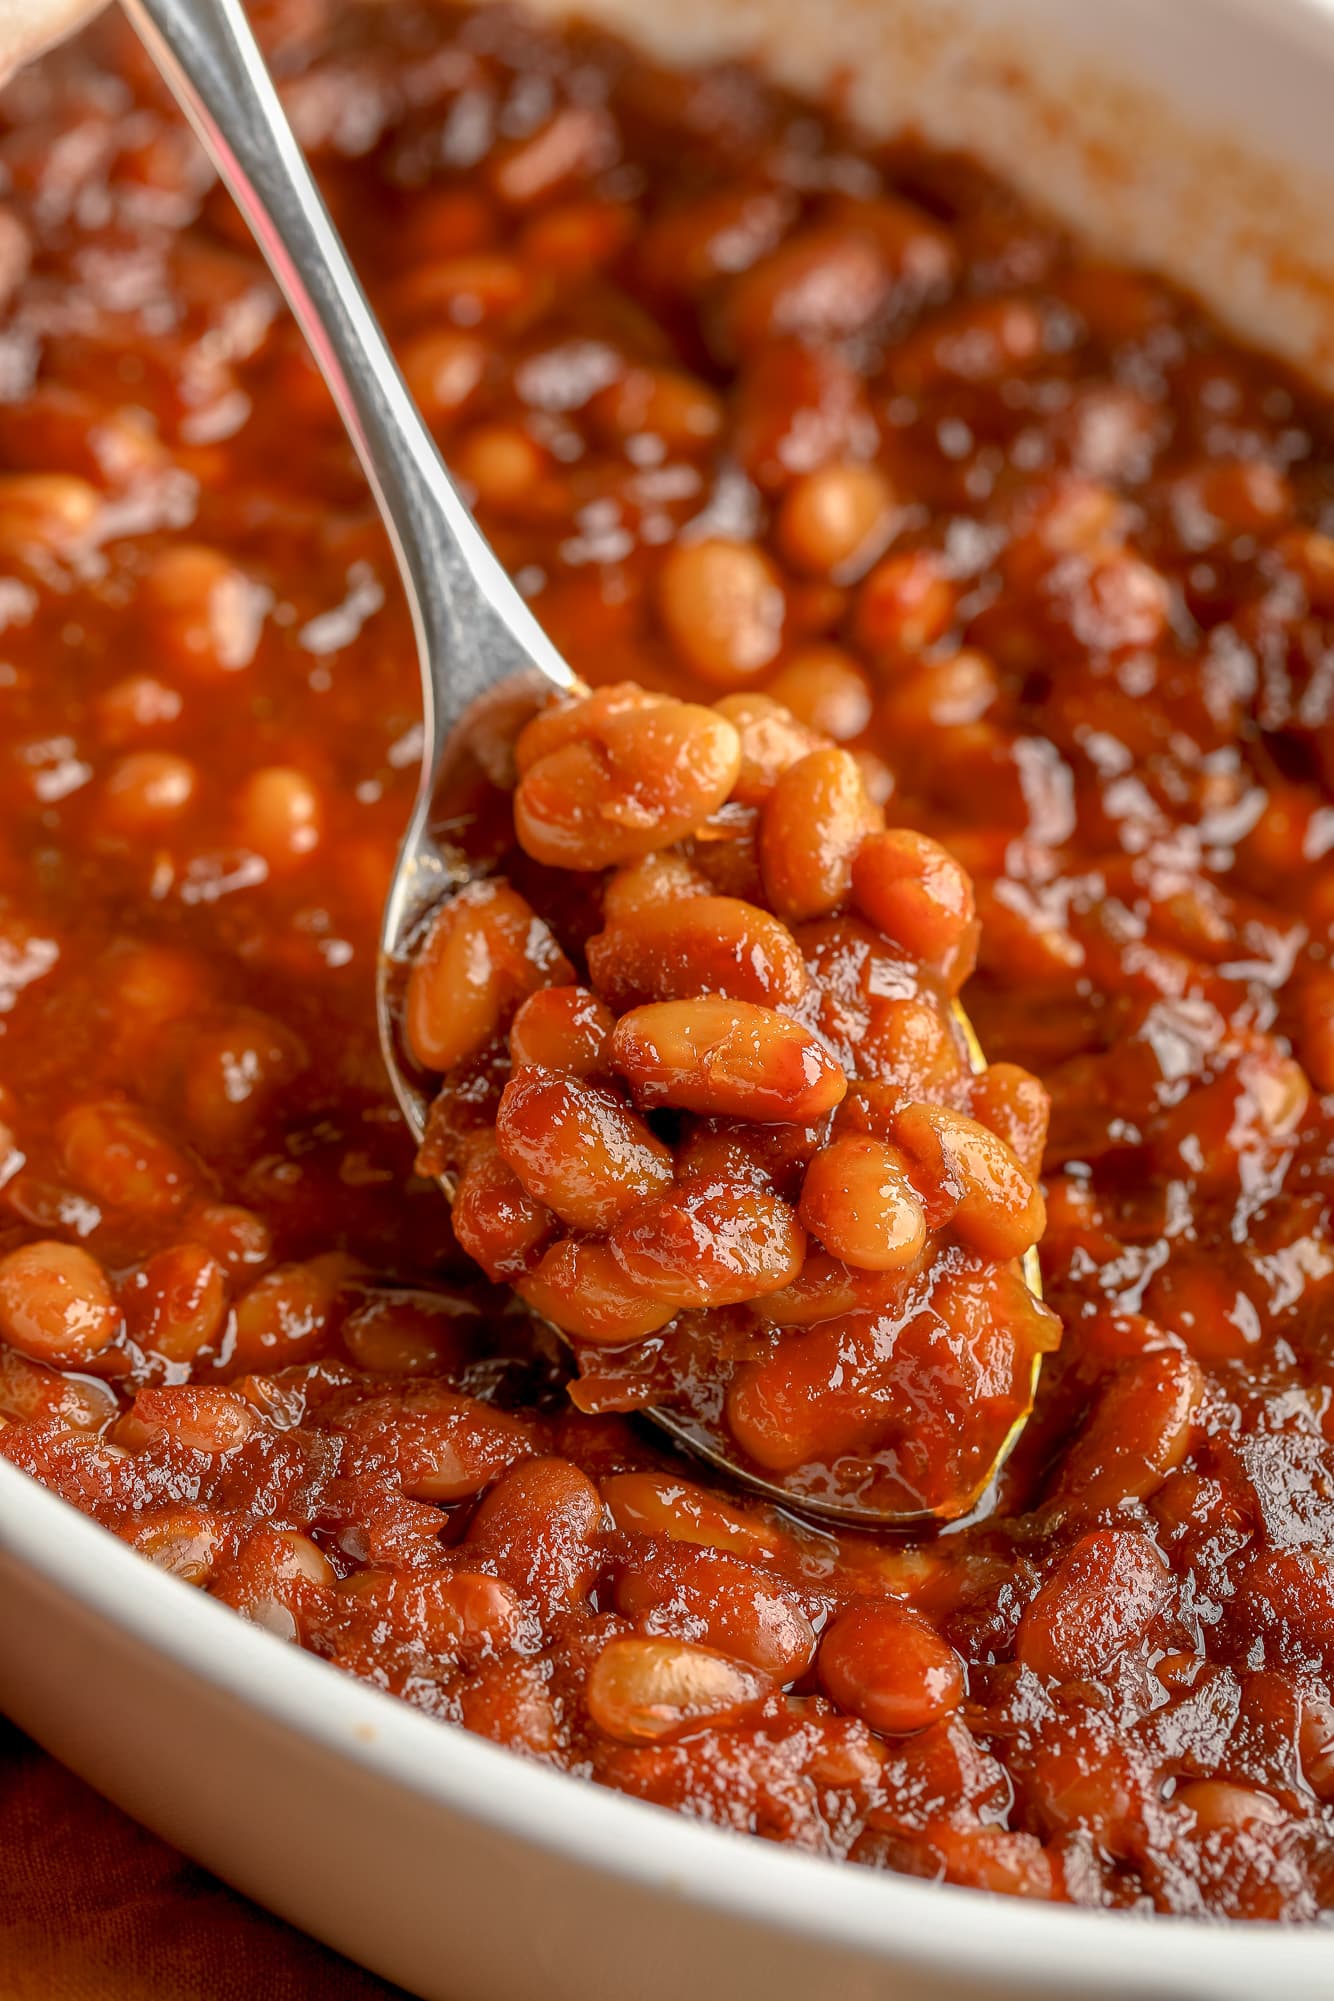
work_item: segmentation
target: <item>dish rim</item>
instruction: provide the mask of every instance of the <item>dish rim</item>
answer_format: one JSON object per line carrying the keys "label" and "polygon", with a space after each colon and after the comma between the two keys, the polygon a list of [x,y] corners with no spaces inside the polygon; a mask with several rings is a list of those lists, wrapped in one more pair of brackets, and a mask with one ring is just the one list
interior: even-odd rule
{"label": "dish rim", "polygon": [[868,1869],[712,1827],[550,1768],[424,1713],[243,1620],[237,1613],[149,1564],[131,1547],[9,1463],[0,1460],[0,1554],[177,1667],[317,1747],[429,1802],[464,1811],[497,1833],[646,1890],[891,1964],[906,1960],[965,1978],[994,1975],[999,1961],[1011,1977],[1050,1982],[1096,1965],[1128,1994],[1195,1993],[1212,1980],[1218,1993],[1258,1992],[1277,1976],[1331,1979],[1334,1945],[1327,1927],[1208,1921],[1041,1904]]}

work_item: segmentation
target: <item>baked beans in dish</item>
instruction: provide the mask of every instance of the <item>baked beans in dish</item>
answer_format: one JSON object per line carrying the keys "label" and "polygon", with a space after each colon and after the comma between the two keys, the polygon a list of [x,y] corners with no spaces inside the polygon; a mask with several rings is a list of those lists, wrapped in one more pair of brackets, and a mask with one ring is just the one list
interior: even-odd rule
{"label": "baked beans in dish", "polygon": [[403,1040],[423,1071],[445,1073],[416,1165],[454,1189],[454,1231],[467,1253],[570,1338],[580,1367],[570,1394],[586,1413],[681,1403],[714,1450],[808,1496],[912,1516],[959,1517],[977,1500],[1032,1397],[1035,1365],[1060,1336],[1055,1316],[1028,1292],[1023,1264],[1046,1220],[1037,1181],[1048,1108],[1040,1083],[1015,1066],[977,1070],[953,1000],[975,963],[977,928],[971,882],[943,845],[911,829],[887,829],[855,757],[763,694],[736,694],[709,708],[624,683],[549,705],[517,734],[513,799],[448,817],[456,846],[486,828],[507,872],[478,877],[441,905],[424,928],[402,996]]}
{"label": "baked beans in dish", "polygon": [[[735,68],[679,76],[590,33],[537,30],[503,9],[268,0],[258,12],[291,109],[432,426],[497,546],[594,696],[536,721],[501,867],[440,922],[436,965],[468,925],[500,971],[417,1025],[446,1093],[431,1144],[475,1130],[456,1219],[497,1277],[478,1276],[391,1103],[374,1039],[378,918],[421,749],[411,633],[350,447],[255,252],[138,52],[113,24],[18,79],[0,105],[0,1453],[166,1569],[292,1644],[526,1756],[691,1816],[827,1856],[1032,1898],[1213,1917],[1314,1920],[1334,1903],[1334,972],[1334,438],[1327,407],[1153,276],[1100,263],[962,159],[906,141],[881,150]],[[770,1349],[763,1295],[702,1309],[706,1375],[736,1328],[736,1382],[799,1352],[783,1437],[818,1457],[834,1375],[853,1376],[883,1287],[845,1188],[887,1146],[959,1297],[975,1259],[999,1288],[1017,1240],[974,1237],[985,1202],[938,1222],[918,1177],[964,1117],[1042,1181],[1044,1294],[1064,1330],[1024,1435],[980,1509],[942,1532],[837,1535],[730,1493],[622,1411],[664,1326],[571,1363],[515,1292],[566,1242],[541,1304],[671,1303],[638,1274],[720,1230],[693,1192],[720,1183],[807,1246]],[[776,1121],[699,1094],[692,1045],[659,1010],[760,1009],[817,1102]],[[586,814],[587,746],[650,723],[657,743],[691,735],[644,853],[631,814]],[[562,1106],[598,1102],[637,1181],[638,1225],[600,1207],[598,1176],[537,1158]],[[948,1022],[950,907],[918,893],[930,877],[973,885],[980,961],[963,994],[992,1067],[972,1080]],[[857,848],[799,837],[872,802]]]}

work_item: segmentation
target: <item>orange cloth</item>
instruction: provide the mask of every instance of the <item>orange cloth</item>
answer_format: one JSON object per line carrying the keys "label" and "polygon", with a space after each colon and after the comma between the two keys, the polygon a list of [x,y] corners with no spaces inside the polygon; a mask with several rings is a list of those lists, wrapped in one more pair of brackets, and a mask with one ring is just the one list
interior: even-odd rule
{"label": "orange cloth", "polygon": [[0,2001],[392,2001],[399,1993],[245,1901],[112,1807],[0,1718]]}

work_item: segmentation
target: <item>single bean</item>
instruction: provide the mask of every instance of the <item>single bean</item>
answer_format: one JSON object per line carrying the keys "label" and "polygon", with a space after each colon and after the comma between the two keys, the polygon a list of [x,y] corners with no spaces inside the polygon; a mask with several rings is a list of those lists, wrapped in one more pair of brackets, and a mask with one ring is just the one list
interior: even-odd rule
{"label": "single bean", "polygon": [[701,996],[693,1000],[655,1003],[632,1010],[618,1021],[608,1047],[610,1067],[627,1078],[638,1101],[648,1107],[668,1106],[755,1121],[807,1122],[832,1109],[844,1096],[848,1085],[844,1073],[807,1029],[766,1007],[716,996]]}

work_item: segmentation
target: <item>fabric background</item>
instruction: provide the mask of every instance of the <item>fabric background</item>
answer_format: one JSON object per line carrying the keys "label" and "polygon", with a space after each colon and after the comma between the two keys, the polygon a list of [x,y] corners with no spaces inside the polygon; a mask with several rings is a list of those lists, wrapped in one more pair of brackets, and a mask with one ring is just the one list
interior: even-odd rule
{"label": "fabric background", "polygon": [[109,1805],[0,1718],[0,2001],[315,2001],[405,2001],[394,1990],[245,1901]]}

